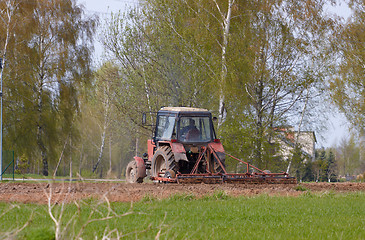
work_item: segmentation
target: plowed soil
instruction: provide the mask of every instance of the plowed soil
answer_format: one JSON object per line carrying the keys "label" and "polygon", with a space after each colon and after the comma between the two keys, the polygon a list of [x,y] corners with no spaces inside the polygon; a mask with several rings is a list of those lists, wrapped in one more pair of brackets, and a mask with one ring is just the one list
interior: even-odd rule
{"label": "plowed soil", "polygon": [[[231,196],[252,196],[260,194],[266,194],[272,196],[298,196],[307,191],[300,191],[297,185],[287,185],[265,184],[261,185],[235,184],[185,184],[181,185],[177,184],[169,184],[147,183],[139,184],[113,183],[60,182],[20,183],[6,182],[0,184],[0,202],[10,202],[31,203],[46,204],[50,198],[52,202],[69,202],[89,198],[94,198],[98,199],[107,197],[110,202],[129,202],[141,200],[144,196],[148,196],[159,199],[167,198],[173,195],[191,194],[198,197],[209,195],[222,191]],[[365,191],[365,183],[303,183],[301,189],[307,190],[313,192],[324,192],[328,191],[339,192],[346,192]]]}

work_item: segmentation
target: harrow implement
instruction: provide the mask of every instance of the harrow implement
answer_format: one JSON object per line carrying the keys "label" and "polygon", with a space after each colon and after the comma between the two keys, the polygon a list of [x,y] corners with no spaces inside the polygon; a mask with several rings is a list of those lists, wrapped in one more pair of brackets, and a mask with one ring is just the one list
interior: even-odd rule
{"label": "harrow implement", "polygon": [[[191,172],[187,174],[177,173],[175,177],[168,174],[162,172],[155,177],[151,177],[151,180],[166,183],[192,184],[196,183],[215,184],[227,183],[250,184],[297,184],[297,181],[295,177],[291,177],[288,173],[284,172],[276,173],[272,173],[266,170],[262,170],[246,162],[227,153],[225,155],[234,159],[240,162],[246,166],[244,173],[228,173],[226,170],[224,165],[218,156],[213,147],[208,146],[200,155],[197,162],[196,161],[195,166]],[[208,155],[207,152],[211,152],[216,158],[223,170],[223,173],[213,173],[209,171],[209,164],[206,165],[205,173],[199,173],[198,168],[199,164],[205,160],[204,158]]]}

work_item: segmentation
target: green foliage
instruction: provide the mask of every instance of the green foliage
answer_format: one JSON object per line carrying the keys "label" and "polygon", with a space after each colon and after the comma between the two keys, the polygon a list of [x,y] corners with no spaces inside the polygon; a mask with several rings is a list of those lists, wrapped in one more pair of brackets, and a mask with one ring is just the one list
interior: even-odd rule
{"label": "green foliage", "polygon": [[16,170],[15,171],[16,174],[20,174],[25,175],[23,174],[27,173],[28,169],[29,169],[29,165],[28,160],[24,154],[20,157],[18,166]]}
{"label": "green foliage", "polygon": [[138,121],[141,115],[137,119],[137,114],[133,112],[133,119],[125,115],[125,109],[119,103],[119,93],[121,86],[121,77],[119,69],[114,64],[107,62],[98,69],[92,82],[93,88],[86,89],[83,93],[83,104],[81,108],[82,115],[76,127],[80,130],[81,152],[82,161],[78,165],[82,176],[91,174],[100,177],[117,177],[123,176],[122,170],[134,156],[136,152],[141,153],[136,143],[138,137],[140,140],[141,150],[146,148],[145,141],[146,137],[139,134],[139,130]]}
{"label": "green foliage", "polygon": [[350,7],[354,13],[351,18],[351,20],[338,27],[338,34],[334,36],[333,43],[340,56],[340,60],[335,67],[335,73],[331,82],[330,88],[333,100],[341,111],[347,118],[358,130],[363,131],[365,130],[365,118],[363,113],[365,112],[365,92],[363,91],[365,84],[364,75],[365,71],[365,67],[363,63],[365,59],[364,43],[365,35],[365,27],[364,2],[355,0],[350,2]]}
{"label": "green foliage", "polygon": [[334,154],[333,153],[333,149],[328,149],[327,152],[323,149],[321,149],[316,151],[316,157],[315,162],[312,163],[312,167],[314,176],[316,181],[329,181],[334,182],[338,181],[337,177],[338,171],[337,166],[338,162],[338,158],[336,161]]}
{"label": "green foliage", "polygon": [[365,169],[363,164],[361,160],[361,146],[358,142],[358,141],[354,135],[351,135],[349,139],[343,138],[340,142],[336,149],[336,153],[337,163],[339,175],[345,176],[352,175],[356,175],[362,173]]}
{"label": "green foliage", "polygon": [[298,180],[307,182],[316,181],[328,182],[326,181],[334,182],[338,181],[338,169],[337,167],[338,161],[333,153],[333,149],[329,149],[325,150],[325,149],[316,150],[315,155],[315,160],[313,163],[311,160],[305,159],[301,152],[299,147],[296,152],[294,151],[292,159],[292,165],[295,173]]}
{"label": "green foliage", "polygon": [[302,180],[304,171],[305,165],[304,166],[305,159],[303,155],[301,146],[299,144],[293,149],[291,162],[292,166],[292,172],[294,172],[296,177],[298,180]]}
{"label": "green foliage", "polygon": [[[4,143],[6,148],[14,148],[18,158],[23,155],[29,160],[31,173],[42,171],[44,175],[57,170],[58,175],[74,174],[99,176],[120,177],[123,169],[135,154],[140,155],[146,151],[146,139],[151,136],[151,127],[141,126],[140,119],[143,112],[147,113],[148,122],[153,125],[155,112],[162,106],[187,106],[208,108],[215,115],[219,113],[218,107],[220,98],[224,95],[224,105],[227,110],[227,117],[217,131],[227,151],[260,168],[274,171],[285,171],[287,164],[280,153],[273,128],[285,124],[300,125],[317,120],[315,100],[324,95],[325,77],[333,68],[327,67],[337,51],[329,43],[332,35],[342,44],[334,44],[339,47],[343,57],[336,76],[342,77],[332,81],[333,99],[356,125],[361,126],[363,119],[363,65],[356,59],[362,59],[363,18],[362,5],[359,1],[350,1],[355,12],[354,19],[342,28],[335,19],[327,16],[325,10],[329,0],[298,2],[292,1],[234,1],[228,35],[224,31],[230,1],[149,0],[125,13],[115,13],[105,21],[103,43],[110,57],[92,76],[91,59],[92,41],[97,22],[95,16],[86,17],[81,6],[75,0],[55,1],[40,0],[35,2],[0,1],[0,18],[6,22],[9,10],[13,11],[8,23],[0,25],[0,45],[1,55],[6,61],[4,72]],[[325,168],[323,161],[311,165],[304,163],[301,154],[294,154],[293,162],[298,177],[309,181],[315,179],[309,169],[316,168],[320,179],[334,171],[329,165]],[[227,158],[227,168],[231,171],[238,171],[238,163]],[[358,165],[345,164],[348,171],[356,172]],[[12,9],[5,4],[14,3]],[[8,39],[7,49],[3,48]]]}
{"label": "green foliage", "polygon": [[[148,0],[138,10],[134,9],[124,15],[116,14],[106,23],[104,37],[104,46],[111,54],[121,73],[121,78],[112,82],[116,93],[116,104],[126,117],[136,125],[135,119],[140,119],[141,112],[155,112],[162,106],[190,106],[207,108],[218,114],[218,103],[224,94],[224,103],[227,110],[227,117],[217,133],[228,151],[263,169],[272,168],[283,170],[284,163],[278,154],[271,132],[277,126],[287,122],[296,123],[300,121],[294,117],[298,111],[307,112],[316,108],[307,106],[321,90],[324,68],[316,68],[326,60],[321,55],[327,48],[325,36],[332,31],[332,20],[324,14],[324,1],[312,1],[307,5],[283,1],[261,2],[234,1],[229,29],[228,43],[224,42],[225,36],[224,27],[227,22],[223,19],[229,10],[228,1],[222,1],[215,3],[211,1],[162,1]],[[222,81],[222,73],[227,72],[226,78]],[[143,134],[147,131],[139,128]],[[235,164],[229,168],[236,169]],[[308,22],[307,18],[314,19]]]}
{"label": "green foliage", "polygon": [[304,165],[304,167],[302,181],[306,182],[310,182],[315,181],[314,171],[313,164],[311,161],[307,161]]}
{"label": "green foliage", "polygon": [[[53,167],[60,154],[63,144],[70,134],[75,143],[77,139],[77,131],[74,124],[75,120],[78,116],[79,104],[78,94],[81,88],[87,86],[91,76],[91,45],[96,23],[95,17],[85,17],[81,6],[77,4],[75,0],[57,1],[42,0],[34,2],[18,2],[14,1],[12,18],[8,25],[0,24],[0,30],[2,37],[4,32],[10,32],[9,39],[0,38],[1,50],[8,39],[8,51],[3,52],[2,56],[6,56],[6,65],[4,69],[4,98],[6,98],[4,113],[4,132],[5,146],[12,147],[19,156],[25,155],[29,159],[31,170],[35,169],[37,165],[42,165],[42,174],[49,175],[49,166]],[[1,11],[1,19],[9,19],[5,11]],[[10,9],[3,0],[0,9]]]}
{"label": "green foliage", "polygon": [[326,181],[326,172],[328,168],[328,162],[326,160],[326,154],[325,149],[324,151],[323,149],[319,151],[319,156],[318,161],[320,168],[321,173],[319,179],[321,181]]}
{"label": "green foliage", "polygon": [[295,190],[298,191],[308,191],[308,189],[307,189],[301,185],[297,185],[299,186],[295,187]]}

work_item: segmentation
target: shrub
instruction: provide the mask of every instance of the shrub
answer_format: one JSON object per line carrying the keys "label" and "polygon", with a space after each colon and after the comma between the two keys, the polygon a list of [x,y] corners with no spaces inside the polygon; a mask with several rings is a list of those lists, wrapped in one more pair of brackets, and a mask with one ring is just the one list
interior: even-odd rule
{"label": "shrub", "polygon": [[26,174],[29,168],[29,165],[27,157],[24,154],[20,157],[19,162],[17,166],[17,169],[15,171],[16,174],[22,174],[22,175]]}

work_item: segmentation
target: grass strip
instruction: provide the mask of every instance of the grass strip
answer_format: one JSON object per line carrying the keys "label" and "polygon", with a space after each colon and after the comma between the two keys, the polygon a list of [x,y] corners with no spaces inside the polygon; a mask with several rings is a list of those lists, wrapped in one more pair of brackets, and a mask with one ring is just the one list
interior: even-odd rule
{"label": "grass strip", "polygon": [[[263,195],[252,197],[229,197],[223,192],[218,192],[212,195],[197,199],[192,195],[175,195],[167,199],[159,200],[149,196],[145,196],[142,201],[133,204],[127,203],[104,203],[91,199],[73,204],[66,204],[62,210],[62,204],[56,205],[52,210],[57,220],[62,211],[61,226],[62,236],[69,239],[74,238],[79,234],[84,239],[101,239],[103,235],[112,238],[123,237],[123,239],[153,239],[157,236],[161,239],[364,239],[365,233],[365,194],[361,192],[342,194],[329,192],[320,194],[312,194],[308,192],[298,197],[274,197]],[[10,233],[25,226],[25,228],[17,234],[17,239],[54,239],[55,226],[48,213],[48,206],[31,204],[16,204],[0,203],[0,237]],[[132,214],[122,215],[130,211]]]}

